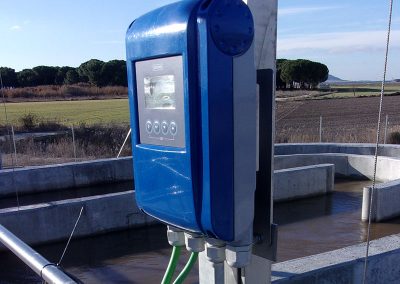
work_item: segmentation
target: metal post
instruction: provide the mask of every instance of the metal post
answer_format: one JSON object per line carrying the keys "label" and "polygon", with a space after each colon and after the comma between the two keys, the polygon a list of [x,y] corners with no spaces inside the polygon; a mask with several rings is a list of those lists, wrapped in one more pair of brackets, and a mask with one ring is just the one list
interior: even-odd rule
{"label": "metal post", "polygon": [[62,271],[54,264],[50,262],[14,235],[4,227],[0,224],[0,242],[13,252],[14,254],[26,264],[38,275],[47,283],[62,284],[77,283]]}
{"label": "metal post", "polygon": [[118,159],[120,155],[121,154],[124,147],[131,133],[131,128],[130,128],[126,137],[124,141],[122,146],[121,147],[117,156]]}
{"label": "metal post", "polygon": [[387,137],[388,123],[388,115],[386,115],[385,127],[384,138],[384,143],[385,145],[387,141]]}
{"label": "metal post", "polygon": [[257,237],[261,235],[261,239],[255,238],[256,242],[253,246],[253,253],[250,264],[243,269],[237,271],[230,267],[226,267],[225,272],[225,283],[232,283],[261,284],[271,283],[271,266],[272,262],[275,258],[276,248],[276,228],[273,224],[273,165],[275,133],[275,91],[277,27],[277,16],[278,0],[246,0],[252,12],[255,25],[254,49],[255,55],[255,67],[257,71],[258,95],[257,128],[258,126],[257,147],[257,186],[255,194],[255,217],[253,225],[253,232]]}
{"label": "metal post", "polygon": [[14,130],[13,126],[11,126],[12,136],[13,144],[14,152],[15,168],[18,164],[17,157],[16,148],[16,144]]}
{"label": "metal post", "polygon": [[75,162],[77,162],[76,148],[75,141],[74,127],[72,123],[71,128],[72,133],[73,145],[73,150]]}
{"label": "metal post", "polygon": [[319,142],[322,143],[322,116],[320,116],[320,120],[319,131]]}

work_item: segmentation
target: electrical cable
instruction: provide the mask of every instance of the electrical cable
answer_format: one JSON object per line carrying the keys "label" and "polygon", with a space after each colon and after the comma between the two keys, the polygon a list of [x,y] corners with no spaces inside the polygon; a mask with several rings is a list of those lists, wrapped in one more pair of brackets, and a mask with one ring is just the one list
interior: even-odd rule
{"label": "electrical cable", "polygon": [[175,272],[176,267],[181,253],[181,247],[179,246],[173,246],[173,248],[168,266],[163,278],[161,282],[161,284],[171,284],[172,279]]}
{"label": "electrical cable", "polygon": [[130,128],[127,135],[126,136],[126,137],[118,153],[117,158],[119,158],[121,154],[128,139],[131,133],[131,130],[133,129]]}
{"label": "electrical cable", "polygon": [[386,48],[384,68],[383,77],[380,96],[380,100],[378,120],[377,130],[376,137],[375,154],[374,159],[374,166],[373,181],[372,188],[370,192],[370,203],[368,221],[367,238],[366,253],[365,257],[363,275],[363,279],[362,283],[365,284],[367,280],[367,270],[369,253],[370,241],[370,232],[372,215],[373,209],[372,211],[374,194],[376,183],[376,178],[378,158],[379,144],[380,139],[381,121],[383,101],[386,79],[388,60],[389,49],[390,43],[390,38],[392,21],[393,7],[393,0],[389,0],[390,2],[389,15],[389,19],[387,35]]}
{"label": "electrical cable", "polygon": [[182,284],[187,277],[188,275],[191,271],[198,258],[198,252],[192,252],[189,259],[187,263],[181,272],[173,283],[174,284]]}
{"label": "electrical cable", "polygon": [[80,210],[80,212],[77,219],[75,223],[72,231],[69,237],[66,245],[61,256],[59,262],[58,260],[57,266],[61,266],[60,265],[67,250],[69,246],[71,240],[78,224],[80,220],[82,213],[84,209],[84,206],[82,206]]}

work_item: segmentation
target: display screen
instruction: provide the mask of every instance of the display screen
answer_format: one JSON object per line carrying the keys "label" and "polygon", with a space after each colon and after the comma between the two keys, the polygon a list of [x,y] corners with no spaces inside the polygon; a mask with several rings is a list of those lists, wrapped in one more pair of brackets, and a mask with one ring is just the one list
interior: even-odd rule
{"label": "display screen", "polygon": [[145,104],[145,108],[150,109],[176,109],[175,79],[175,75],[164,75],[160,76],[144,77],[144,86]]}

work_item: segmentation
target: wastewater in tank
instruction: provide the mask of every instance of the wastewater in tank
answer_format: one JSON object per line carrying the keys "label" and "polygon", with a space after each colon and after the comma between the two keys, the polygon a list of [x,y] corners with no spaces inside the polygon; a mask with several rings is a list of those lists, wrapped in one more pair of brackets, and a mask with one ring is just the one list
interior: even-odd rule
{"label": "wastewater in tank", "polygon": [[[335,182],[335,191],[331,195],[310,198],[291,202],[276,203],[274,207],[275,223],[279,224],[278,245],[278,262],[328,251],[360,243],[366,240],[366,224],[360,221],[362,196],[362,188],[371,184],[371,181],[353,181],[344,180]],[[62,264],[66,271],[74,275],[85,283],[160,283],[164,272],[169,260],[170,250],[166,237],[166,229],[164,225],[139,229],[135,229],[82,239],[73,240]],[[0,256],[0,283],[41,283],[40,279],[26,266],[12,254],[3,252]],[[374,239],[400,232],[400,219],[396,219],[383,223],[373,224],[371,232]],[[50,261],[57,262],[64,247],[64,242],[35,248]],[[186,283],[198,283],[198,269],[193,269]],[[178,270],[182,269],[188,258],[189,254],[183,254]]]}

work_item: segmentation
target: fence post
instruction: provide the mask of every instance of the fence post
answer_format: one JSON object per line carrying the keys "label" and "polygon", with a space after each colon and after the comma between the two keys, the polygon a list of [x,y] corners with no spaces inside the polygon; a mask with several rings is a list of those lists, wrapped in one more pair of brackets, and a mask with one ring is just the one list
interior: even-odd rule
{"label": "fence post", "polygon": [[72,135],[73,145],[73,149],[75,162],[77,162],[76,147],[75,142],[75,138],[74,127],[72,123],[71,127]]}
{"label": "fence post", "polygon": [[384,138],[384,143],[385,145],[387,141],[387,137],[388,123],[388,115],[386,115],[385,127]]}
{"label": "fence post", "polygon": [[322,143],[322,116],[320,116],[320,120],[319,131],[319,142]]}
{"label": "fence post", "polygon": [[13,126],[11,126],[12,137],[14,152],[14,159],[15,163],[14,167],[17,167],[18,163],[17,156],[16,148],[16,144],[14,130]]}

